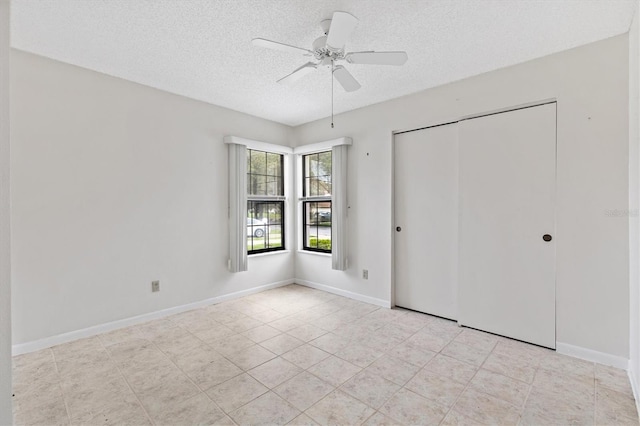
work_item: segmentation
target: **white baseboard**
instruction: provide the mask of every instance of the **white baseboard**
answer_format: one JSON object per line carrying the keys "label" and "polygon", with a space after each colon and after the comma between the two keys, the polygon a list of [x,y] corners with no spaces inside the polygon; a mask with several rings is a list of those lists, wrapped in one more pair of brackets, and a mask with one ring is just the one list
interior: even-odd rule
{"label": "white baseboard", "polygon": [[636,409],[640,415],[640,390],[638,387],[639,383],[637,381],[636,377],[637,375],[632,366],[631,361],[629,361],[628,375],[631,385],[634,397],[636,404]]}
{"label": "white baseboard", "polygon": [[629,359],[624,357],[614,355],[564,343],[556,342],[556,352],[562,354],[589,361],[626,370],[629,368]]}
{"label": "white baseboard", "polygon": [[235,299],[263,291],[295,283],[295,279],[290,279],[282,281],[264,285],[245,290],[227,294],[187,304],[156,311],[141,315],[110,322],[45,338],[24,343],[12,345],[12,355],[18,355],[32,352],[76,340],[93,336],[100,334],[172,315],[194,309]]}
{"label": "white baseboard", "polygon": [[300,279],[294,279],[295,283],[312,288],[325,291],[331,293],[349,298],[360,301],[387,308],[391,307],[390,301],[385,300],[372,297],[360,294],[337,288],[322,284]]}

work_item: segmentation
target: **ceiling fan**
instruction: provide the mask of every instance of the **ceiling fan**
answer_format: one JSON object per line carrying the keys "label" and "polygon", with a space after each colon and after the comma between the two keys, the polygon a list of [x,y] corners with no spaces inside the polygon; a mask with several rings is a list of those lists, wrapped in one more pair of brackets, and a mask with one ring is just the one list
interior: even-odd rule
{"label": "ceiling fan", "polygon": [[292,83],[322,67],[331,69],[333,76],[347,92],[357,91],[361,86],[348,70],[342,65],[336,65],[336,62],[345,62],[351,64],[386,65],[402,65],[409,59],[405,51],[377,52],[373,51],[355,52],[345,52],[346,41],[358,22],[357,18],[347,12],[337,11],[333,13],[332,19],[327,19],[320,22],[324,35],[314,41],[311,49],[302,48],[287,44],[260,38],[252,38],[253,45],[277,50],[300,53],[306,56],[312,56],[314,59],[298,68],[288,75],[278,80],[277,83]]}

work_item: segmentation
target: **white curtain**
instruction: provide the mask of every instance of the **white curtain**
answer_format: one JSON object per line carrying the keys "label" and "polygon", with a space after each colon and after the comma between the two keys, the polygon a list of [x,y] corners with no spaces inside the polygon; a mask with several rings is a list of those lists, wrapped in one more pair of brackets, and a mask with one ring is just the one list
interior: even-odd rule
{"label": "white curtain", "polygon": [[347,269],[347,218],[348,214],[347,195],[347,159],[348,145],[336,145],[332,147],[332,269],[343,271]]}
{"label": "white curtain", "polygon": [[228,267],[230,272],[236,272],[247,271],[247,185],[246,181],[247,165],[247,149],[246,145],[232,143],[228,143],[229,151],[229,252],[229,256]]}

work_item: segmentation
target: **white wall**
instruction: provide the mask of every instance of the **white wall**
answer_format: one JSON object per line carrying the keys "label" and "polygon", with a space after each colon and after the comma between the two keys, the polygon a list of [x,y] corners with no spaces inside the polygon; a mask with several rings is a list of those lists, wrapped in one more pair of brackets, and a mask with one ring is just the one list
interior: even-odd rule
{"label": "white wall", "polygon": [[630,376],[638,402],[638,384],[640,384],[640,216],[640,81],[640,11],[637,5],[629,34],[629,211],[630,285]]}
{"label": "white wall", "polygon": [[10,171],[9,151],[10,147],[9,124],[9,73],[10,67],[9,16],[10,2],[6,0],[0,0],[0,425],[8,425],[12,423],[12,417],[11,346],[11,268],[10,235]]}
{"label": "white wall", "polygon": [[[327,119],[305,124],[294,129],[293,140],[299,145],[346,136],[354,138],[349,161],[350,269],[345,272],[331,271],[329,258],[300,253],[296,255],[296,278],[311,281],[387,301],[391,301],[393,249],[392,192],[392,132],[435,124],[464,116],[551,98],[558,100],[557,253],[557,341],[625,358],[629,357],[629,223],[626,215],[615,217],[607,215],[610,210],[626,211],[629,205],[628,156],[628,38],[627,34],[383,103],[335,116],[335,128],[331,129]],[[369,280],[363,280],[360,273],[363,268],[369,269]],[[338,104],[342,97],[357,95],[340,92],[336,97]],[[364,83],[363,90],[375,90]]]}
{"label": "white wall", "polygon": [[[228,254],[227,187],[227,149],[222,137],[227,134],[287,145],[291,129],[286,126],[19,51],[12,50],[11,110],[12,142],[13,321],[14,345],[292,278],[294,259],[291,253],[249,259],[249,272],[230,274],[226,268]],[[160,293],[151,293],[151,280],[160,280]]]}

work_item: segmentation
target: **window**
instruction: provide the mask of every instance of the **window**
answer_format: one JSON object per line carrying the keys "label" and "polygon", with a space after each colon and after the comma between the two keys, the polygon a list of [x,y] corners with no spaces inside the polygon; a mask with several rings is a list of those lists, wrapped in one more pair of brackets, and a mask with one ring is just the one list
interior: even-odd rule
{"label": "window", "polygon": [[302,155],[302,177],[303,181],[302,202],[303,232],[303,250],[331,253],[332,245],[331,239],[332,229],[332,151]]}
{"label": "window", "polygon": [[284,238],[284,156],[280,154],[248,149],[247,154],[247,244],[248,254],[254,254],[285,249]]}

